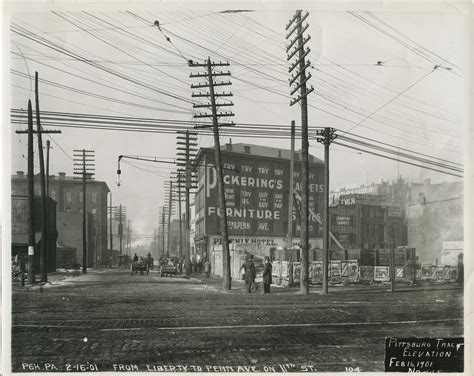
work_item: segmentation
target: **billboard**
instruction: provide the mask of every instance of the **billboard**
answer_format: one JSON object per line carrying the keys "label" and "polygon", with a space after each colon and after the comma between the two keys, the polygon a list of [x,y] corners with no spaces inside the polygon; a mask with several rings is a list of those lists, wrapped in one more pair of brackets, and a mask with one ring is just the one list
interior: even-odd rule
{"label": "billboard", "polygon": [[[254,155],[244,155],[223,153],[223,176],[225,191],[227,221],[229,236],[272,236],[283,237],[287,236],[290,174],[290,161],[285,159],[267,158]],[[320,237],[319,223],[322,219],[320,212],[324,193],[322,164],[310,164],[309,175],[309,237]],[[204,182],[206,199],[205,212],[207,234],[220,234],[220,212],[216,171],[213,165],[207,164]],[[297,198],[301,193],[301,183],[300,164],[296,160],[294,176],[294,187]],[[298,237],[299,231],[299,202],[294,206],[293,217],[293,234]]]}
{"label": "billboard", "polygon": [[383,206],[387,205],[386,198],[384,195],[366,194],[348,194],[350,195],[344,194],[346,195],[340,195],[339,199],[341,204],[348,205],[362,205],[379,206]]}
{"label": "billboard", "polygon": [[[357,208],[350,208],[342,206],[343,207],[336,207],[330,208],[330,230],[338,240],[343,247],[350,248],[355,242],[357,230]],[[336,247],[336,244],[332,244],[333,247]]]}

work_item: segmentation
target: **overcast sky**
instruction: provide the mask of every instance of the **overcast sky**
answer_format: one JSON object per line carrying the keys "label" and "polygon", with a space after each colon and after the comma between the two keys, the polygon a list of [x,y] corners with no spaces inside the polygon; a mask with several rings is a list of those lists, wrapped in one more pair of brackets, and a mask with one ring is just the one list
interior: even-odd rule
{"label": "overcast sky", "polygon": [[[187,60],[201,61],[207,58],[230,61],[235,122],[288,126],[293,118],[300,127],[300,106],[289,107],[288,65],[285,47],[285,26],[295,11],[246,4],[245,9],[259,9],[251,12],[219,12],[227,8],[208,7],[194,10],[121,8],[86,9],[24,12],[12,12],[10,21],[15,31],[10,34],[10,65],[11,109],[26,109],[29,97],[34,102],[34,82],[26,76],[38,71],[40,78],[40,106],[42,111],[49,111],[190,121],[193,115],[190,84],[199,82],[191,78]],[[468,35],[467,24],[460,6],[446,4],[433,7],[392,8],[348,7],[329,8],[315,5],[307,6],[312,66],[310,83],[315,89],[309,97],[309,126],[329,126],[411,150],[462,164],[467,101],[465,85]],[[116,184],[117,157],[122,154],[176,158],[176,138],[175,134],[139,133],[84,129],[61,128],[62,134],[53,136],[50,172],[56,175],[60,170],[72,175],[72,149],[95,149],[96,161],[96,179],[105,181],[112,191],[114,203],[124,205],[137,233],[148,234],[158,225],[158,208],[164,200],[163,186],[173,166],[141,162],[122,163],[121,187]],[[396,179],[397,174],[412,181],[430,177],[434,182],[460,180],[452,176],[409,166],[333,144],[331,148],[331,189]],[[11,170],[26,170],[26,136],[13,133],[26,125],[11,125]],[[254,143],[289,148],[289,141],[232,137],[232,142]],[[323,159],[322,147],[313,139],[310,143],[310,152]],[[199,136],[199,146],[213,146],[212,137]],[[223,128],[221,143],[229,142],[229,137]],[[63,53],[65,49],[83,59],[72,58]],[[161,29],[152,25],[155,20],[159,21]],[[56,50],[46,47],[54,43]]]}

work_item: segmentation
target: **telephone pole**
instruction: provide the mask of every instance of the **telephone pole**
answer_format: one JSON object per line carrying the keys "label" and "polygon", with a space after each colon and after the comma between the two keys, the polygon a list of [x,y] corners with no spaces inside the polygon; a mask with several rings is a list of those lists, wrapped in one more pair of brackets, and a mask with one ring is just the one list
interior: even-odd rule
{"label": "telephone pole", "polygon": [[[290,153],[291,151],[290,160],[290,181],[288,201],[288,219],[287,242],[287,248],[290,252],[290,263],[294,262],[293,257],[293,208],[294,192],[293,194],[294,186],[294,162],[295,140],[295,121],[291,121],[291,142]],[[292,266],[290,267],[289,284],[290,286],[293,285],[293,270]]]}
{"label": "telephone pole", "polygon": [[[40,262],[41,282],[47,282],[48,256],[48,246],[49,242],[48,237],[48,204],[47,195],[49,196],[46,185],[46,183],[42,138],[42,133],[46,133],[48,132],[42,130],[40,118],[38,83],[38,72],[35,72],[35,93],[36,115],[37,131],[38,149],[40,172],[41,198],[41,241]],[[58,133],[58,131],[50,131],[49,133]],[[49,148],[48,150],[48,166],[49,164]],[[49,146],[49,140],[48,142],[48,148]]]}
{"label": "telephone pole", "polygon": [[[48,246],[50,241],[49,236],[50,221],[49,202],[50,195],[49,182],[49,172],[50,150],[51,148],[49,139],[46,142],[46,169],[45,173],[46,185],[46,198],[47,202],[46,209],[46,222],[47,234],[47,238]],[[56,247],[53,247],[53,250],[51,254],[52,258],[51,263],[52,269],[55,270],[56,268]]]}
{"label": "telephone pole", "polygon": [[[302,200],[301,205],[301,228],[300,235],[302,247],[301,258],[301,277],[300,292],[303,294],[309,294],[309,225],[308,221],[309,213],[309,174],[308,151],[309,147],[308,136],[308,122],[307,95],[312,92],[314,88],[307,89],[306,83],[310,79],[311,74],[306,75],[306,70],[311,64],[305,57],[311,52],[308,47],[304,49],[305,44],[310,40],[310,35],[305,39],[303,35],[310,25],[306,24],[303,28],[303,23],[310,13],[306,13],[302,18],[302,11],[299,9],[286,26],[286,31],[288,31],[286,38],[290,42],[286,49],[287,55],[287,62],[296,56],[296,61],[290,66],[289,71],[290,75],[296,68],[295,75],[291,75],[289,80],[290,88],[293,84],[297,85],[291,90],[291,96],[299,91],[299,96],[290,101],[290,107],[299,102],[301,106],[301,136],[302,140],[301,163],[301,183],[302,189],[301,196]],[[293,40],[289,39],[294,36]]]}
{"label": "telephone pole", "polygon": [[123,221],[126,220],[126,207],[121,204],[118,207],[118,213],[117,210],[117,206],[116,209],[115,216],[119,221],[118,231],[119,239],[119,254],[122,255],[123,253]]}
{"label": "telephone pole", "polygon": [[178,175],[177,175],[175,184],[177,185],[178,193],[178,206],[179,234],[179,256],[180,260],[183,254],[183,242],[182,225],[182,221],[181,194],[181,190],[183,181],[182,180],[182,176],[180,171],[178,171]]}
{"label": "telephone pole", "polygon": [[131,256],[131,234],[130,225],[130,221],[128,218],[127,223],[127,244],[126,251],[127,255]]}
{"label": "telephone pole", "polygon": [[110,192],[110,197],[109,216],[110,219],[109,224],[109,232],[110,246],[109,257],[108,261],[109,267],[111,267],[113,251],[113,210],[117,208],[113,206],[112,205],[112,192]]}
{"label": "telephone pole", "polygon": [[207,73],[190,74],[190,78],[206,78],[208,82],[190,86],[194,89],[209,88],[208,92],[191,93],[193,98],[205,98],[211,101],[206,103],[193,105],[193,109],[202,108],[211,109],[211,113],[199,113],[194,115],[194,118],[212,118],[212,125],[199,125],[194,128],[213,128],[215,148],[215,163],[219,196],[220,218],[222,239],[223,265],[223,287],[226,291],[231,289],[230,257],[228,236],[227,219],[225,196],[219,135],[219,126],[231,126],[235,123],[219,123],[217,118],[234,116],[233,112],[218,112],[218,108],[225,106],[233,106],[232,102],[223,103],[216,100],[220,97],[231,97],[233,93],[215,93],[214,88],[218,86],[224,86],[231,85],[231,81],[225,82],[214,82],[214,77],[227,76],[231,76],[230,72],[213,72],[213,68],[227,66],[229,66],[229,62],[221,63],[212,62],[209,56],[206,63],[196,63],[190,62],[190,67],[196,67],[207,68]]}
{"label": "telephone pole", "polygon": [[165,253],[165,230],[166,212],[166,208],[164,205],[160,207],[161,213],[161,220],[162,238],[162,246],[161,253],[159,256],[159,257],[164,255]]}
{"label": "telephone pole", "polygon": [[73,150],[74,164],[74,175],[82,175],[83,193],[83,235],[83,261],[82,272],[87,273],[88,260],[87,243],[87,231],[86,192],[86,183],[87,179],[92,180],[95,170],[94,155],[95,151],[83,149],[81,150]]}
{"label": "telephone pole", "polygon": [[[177,166],[179,166],[178,173],[182,175],[184,171],[184,181],[179,182],[179,192],[184,187],[185,197],[185,223],[186,245],[186,254],[185,252],[186,259],[190,258],[190,194],[191,190],[197,188],[196,176],[192,169],[196,159],[197,147],[197,132],[193,132],[188,130],[186,131],[178,131],[177,140]],[[181,209],[180,212],[180,222],[181,220]]]}
{"label": "telephone pole", "polygon": [[[17,134],[28,134],[28,154],[27,158],[28,164],[28,195],[29,217],[28,257],[28,283],[31,285],[35,283],[34,263],[35,247],[35,235],[34,220],[35,216],[34,203],[34,169],[33,136],[36,132],[40,136],[41,134],[58,133],[62,132],[59,130],[42,130],[39,120],[39,108],[37,102],[37,123],[38,127],[37,131],[34,131],[33,126],[33,115],[31,101],[30,99],[28,102],[28,128],[25,130],[16,130]],[[46,206],[43,202],[43,195],[45,195],[45,186],[42,186],[42,213],[41,217],[42,235],[42,248],[40,265],[45,265],[46,261],[45,253],[43,250],[44,240],[47,236],[45,234],[45,227],[43,228],[46,224],[44,210]],[[43,274],[44,267],[41,270],[41,278],[43,282],[45,277]],[[43,170],[42,182],[44,184],[44,169]]]}
{"label": "telephone pole", "polygon": [[45,171],[43,149],[43,145],[42,140],[39,103],[38,86],[38,72],[35,72],[35,93],[36,115],[37,132],[38,150],[40,173],[41,197],[41,239],[40,264],[41,282],[47,282],[47,248],[48,244],[47,235],[47,203],[46,192]]}
{"label": "telephone pole", "polygon": [[[34,262],[35,235],[34,222],[34,177],[33,140],[33,123],[31,102],[29,99],[28,104],[28,130],[26,131],[28,135],[28,195],[29,217],[28,258],[28,284],[31,285],[35,283]],[[16,131],[16,133],[20,133],[22,131]]]}
{"label": "telephone pole", "polygon": [[329,149],[330,145],[336,138],[335,129],[327,127],[317,131],[318,142],[324,144],[324,183],[325,191],[324,189],[323,220],[323,279],[322,294],[328,294],[328,274],[329,252],[329,238],[330,234],[329,211]]}
{"label": "telephone pole", "polygon": [[171,215],[174,214],[174,210],[173,203],[175,200],[175,193],[173,190],[173,182],[174,181],[170,180],[169,181],[165,181],[165,200],[168,200],[168,204],[167,209],[168,210],[167,217],[167,227],[168,225],[167,234],[167,247],[166,256],[169,257],[170,248],[171,228]]}

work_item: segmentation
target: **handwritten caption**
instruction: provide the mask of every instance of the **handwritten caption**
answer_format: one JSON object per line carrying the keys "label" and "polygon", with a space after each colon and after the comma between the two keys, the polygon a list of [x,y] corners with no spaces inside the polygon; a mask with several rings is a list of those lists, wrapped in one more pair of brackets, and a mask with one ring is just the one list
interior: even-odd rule
{"label": "handwritten caption", "polygon": [[386,338],[385,349],[385,372],[463,372],[464,368],[464,340],[461,336],[454,338]]}
{"label": "handwritten caption", "polygon": [[73,364],[65,364],[61,365],[53,363],[21,363],[21,371],[40,372],[102,372],[106,371],[125,372],[214,372],[218,373],[233,372],[262,372],[266,373],[285,372],[314,372],[318,370],[315,365],[308,364],[304,365],[297,365],[290,363],[258,366],[254,365],[231,366],[223,365],[174,365],[152,364],[126,364],[116,363],[105,366],[99,366],[95,363]]}

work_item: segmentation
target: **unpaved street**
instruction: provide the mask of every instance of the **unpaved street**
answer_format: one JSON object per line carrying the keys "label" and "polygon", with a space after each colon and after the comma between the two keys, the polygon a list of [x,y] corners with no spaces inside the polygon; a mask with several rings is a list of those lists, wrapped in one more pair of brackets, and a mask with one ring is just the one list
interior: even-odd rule
{"label": "unpaved street", "polygon": [[459,336],[463,335],[462,316],[462,291],[453,284],[400,289],[391,295],[386,287],[373,286],[334,288],[325,296],[318,294],[315,288],[309,296],[300,295],[297,288],[273,288],[270,295],[246,294],[240,282],[234,282],[232,292],[222,292],[220,280],[197,277],[191,279],[159,277],[155,270],[150,276],[131,275],[127,270],[102,270],[61,281],[61,285],[26,291],[18,285],[13,286],[12,349],[12,365],[14,371],[241,371],[249,370],[269,371],[346,371],[351,367],[366,371],[384,371],[384,337],[417,337]]}

